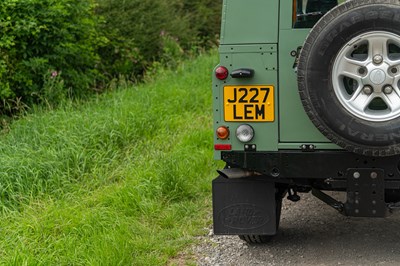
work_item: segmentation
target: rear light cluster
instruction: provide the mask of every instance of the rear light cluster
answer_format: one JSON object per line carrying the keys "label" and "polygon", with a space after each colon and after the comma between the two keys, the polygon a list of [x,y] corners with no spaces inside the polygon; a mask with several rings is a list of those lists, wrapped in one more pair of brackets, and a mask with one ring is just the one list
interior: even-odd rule
{"label": "rear light cluster", "polygon": [[[245,143],[249,142],[253,139],[254,135],[254,131],[252,127],[251,126],[246,124],[241,124],[236,130],[236,136],[239,141],[243,143]],[[229,139],[230,135],[230,131],[228,127],[224,126],[219,126],[216,131],[216,135],[219,140],[225,140]],[[229,74],[229,72],[227,68],[223,66],[220,66],[215,69],[215,74],[216,78],[220,80],[224,80],[228,78]],[[230,144],[215,144],[214,147],[215,150],[230,150],[232,149],[232,145]]]}
{"label": "rear light cluster", "polygon": [[224,80],[228,77],[229,73],[228,69],[227,68],[223,66],[220,66],[216,68],[215,73],[216,78],[220,80]]}
{"label": "rear light cluster", "polygon": [[[241,124],[236,130],[236,136],[239,141],[243,143],[247,143],[254,139],[254,130],[251,126],[246,124]],[[229,128],[225,126],[221,126],[217,128],[216,132],[216,136],[221,140],[225,140],[229,138],[230,134]],[[232,149],[232,145],[230,144],[215,144],[214,147],[215,150],[230,150]]]}

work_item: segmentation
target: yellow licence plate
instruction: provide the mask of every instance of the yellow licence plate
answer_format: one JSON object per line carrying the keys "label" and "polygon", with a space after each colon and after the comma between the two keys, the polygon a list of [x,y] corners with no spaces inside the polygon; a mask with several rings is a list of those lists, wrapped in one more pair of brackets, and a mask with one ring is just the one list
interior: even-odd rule
{"label": "yellow licence plate", "polygon": [[237,121],[260,122],[270,122],[274,121],[274,87],[270,85],[254,85],[249,86],[224,86],[224,117],[225,121]]}

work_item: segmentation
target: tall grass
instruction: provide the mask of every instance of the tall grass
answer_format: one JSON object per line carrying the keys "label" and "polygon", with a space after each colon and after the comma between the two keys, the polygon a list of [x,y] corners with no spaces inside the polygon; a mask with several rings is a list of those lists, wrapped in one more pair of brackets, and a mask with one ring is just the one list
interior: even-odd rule
{"label": "tall grass", "polygon": [[217,167],[212,159],[212,149],[210,72],[216,60],[215,54],[201,56],[192,62],[186,62],[176,71],[159,71],[156,76],[146,84],[128,88],[104,95],[91,102],[79,107],[70,104],[51,112],[38,112],[14,123],[9,133],[0,138],[0,206],[1,210],[0,225],[2,240],[0,244],[0,264],[33,265],[151,265],[164,264],[183,247],[192,241],[191,235],[198,233],[208,223],[205,213],[209,210],[210,194],[210,181]]}

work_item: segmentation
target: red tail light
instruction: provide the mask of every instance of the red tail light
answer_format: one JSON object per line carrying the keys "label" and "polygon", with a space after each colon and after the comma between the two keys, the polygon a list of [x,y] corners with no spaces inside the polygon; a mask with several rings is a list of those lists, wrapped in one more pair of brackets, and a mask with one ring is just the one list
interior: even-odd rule
{"label": "red tail light", "polygon": [[216,78],[220,80],[225,80],[228,76],[229,73],[227,68],[223,66],[219,66],[215,71]]}

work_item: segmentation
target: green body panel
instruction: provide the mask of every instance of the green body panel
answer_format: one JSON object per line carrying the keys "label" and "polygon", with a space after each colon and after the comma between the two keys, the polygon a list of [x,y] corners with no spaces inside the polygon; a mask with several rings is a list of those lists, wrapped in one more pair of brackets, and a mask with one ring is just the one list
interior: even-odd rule
{"label": "green body panel", "polygon": [[[253,78],[249,79],[236,79],[229,77],[224,81],[217,80],[213,74],[213,102],[214,124],[214,130],[223,125],[229,127],[232,136],[227,140],[218,140],[215,135],[214,144],[231,144],[233,150],[244,150],[244,144],[238,141],[235,136],[235,130],[243,122],[225,122],[223,115],[223,88],[227,85],[273,85],[276,91],[278,90],[277,83],[277,44],[261,44],[259,45],[221,45],[220,50],[220,65],[225,66],[231,71],[235,69],[249,67],[255,69],[255,74]],[[256,133],[254,138],[250,144],[257,144],[257,150],[268,151],[277,151],[278,147],[278,123],[276,122],[278,115],[278,108],[275,108],[275,122],[260,123],[250,123],[254,129]],[[220,159],[220,152],[215,152],[215,159]],[[273,101],[278,102],[277,92]]]}
{"label": "green body panel", "polygon": [[281,150],[294,150],[299,149],[300,146],[306,143],[309,143],[314,145],[316,150],[337,150],[341,149],[340,147],[333,143],[329,142],[324,143],[312,142],[297,142],[290,143],[286,142],[284,143],[282,142],[278,144],[278,149]]}
{"label": "green body panel", "polygon": [[297,77],[293,67],[295,58],[290,55],[290,51],[296,51],[297,47],[302,46],[304,40],[308,33],[309,30],[301,29],[280,30],[279,52],[279,81],[280,85],[279,104],[280,142],[329,142],[316,128],[312,123],[304,111],[299,96],[297,88]]}
{"label": "green body panel", "polygon": [[[299,149],[302,144],[313,144],[319,149],[340,149],[322,135],[310,121],[303,108],[297,88],[297,78],[294,67],[295,57],[291,57],[291,51],[296,51],[298,47],[302,45],[310,29],[292,29],[292,0],[251,0],[247,2],[239,0],[225,0],[221,33],[221,44],[219,48],[220,58],[219,66],[225,66],[230,72],[240,68],[252,68],[255,72],[254,78],[229,78],[223,81],[216,79],[213,73],[213,95],[214,131],[220,126],[227,126],[230,130],[230,138],[226,140],[220,140],[214,135],[214,144],[232,144],[232,150],[244,150],[244,144],[238,141],[235,135],[236,128],[244,122],[225,122],[224,117],[223,88],[227,85],[273,85],[275,89],[274,101],[275,105],[275,122],[245,122],[253,127],[255,132],[255,137],[249,144],[255,144],[258,151],[275,151],[287,149]],[[220,160],[220,152],[215,150],[215,158]]]}
{"label": "green body panel", "polygon": [[280,8],[279,12],[280,14],[279,29],[281,30],[288,29],[292,29],[292,14],[293,10],[292,5],[292,0],[281,0],[280,3]]}
{"label": "green body panel", "polygon": [[268,26],[271,25],[276,25],[278,20],[279,8],[279,0],[224,0],[221,34],[221,44],[237,44],[244,43],[248,44],[271,43],[277,43],[278,39],[278,27]]}
{"label": "green body panel", "polygon": [[[308,34],[310,29],[294,29],[292,26],[292,0],[280,0],[279,41],[279,83],[280,87],[279,102],[279,113],[280,141],[280,147],[294,147],[289,143],[329,143],[329,145],[318,145],[319,148],[338,149],[338,146],[331,144],[329,140],[324,137],[320,132],[311,122],[304,110],[299,96],[297,84],[297,76],[294,67],[295,58],[291,56],[291,51],[296,51],[298,47],[302,46]],[[300,146],[296,144],[297,148]]]}

